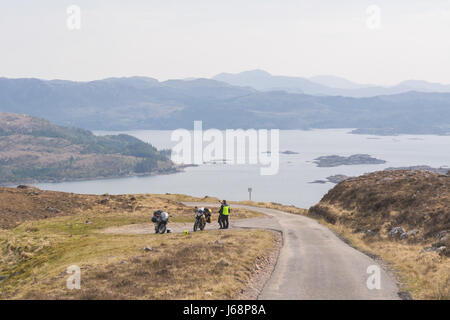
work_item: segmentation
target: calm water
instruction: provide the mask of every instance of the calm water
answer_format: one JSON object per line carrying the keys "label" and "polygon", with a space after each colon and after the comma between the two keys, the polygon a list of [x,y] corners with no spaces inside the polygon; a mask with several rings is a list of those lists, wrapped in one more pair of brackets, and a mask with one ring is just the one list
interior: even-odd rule
{"label": "calm water", "polygon": [[[258,201],[272,201],[306,208],[318,202],[321,198],[335,184],[310,184],[315,180],[323,180],[330,175],[339,174],[353,176],[384,169],[384,168],[417,165],[426,165],[437,167],[450,165],[450,137],[426,135],[377,136],[348,134],[349,130],[327,130],[306,131],[294,130],[280,131],[280,151],[289,150],[300,153],[292,155],[280,154],[280,168],[278,174],[271,176],[260,176],[259,165],[235,165],[211,164],[187,168],[184,172],[168,175],[73,182],[35,184],[39,188],[44,189],[78,193],[96,194],[149,193],[180,193],[201,196],[209,195],[232,200],[248,200],[248,186],[253,188],[252,199]],[[365,153],[387,161],[384,165],[359,165],[328,168],[319,168],[312,162],[314,158],[333,154],[347,156],[359,153]],[[161,131],[148,130],[124,132],[152,144],[158,148],[170,148],[175,144],[169,140],[171,131]],[[97,132],[97,134],[111,134],[111,132]]]}

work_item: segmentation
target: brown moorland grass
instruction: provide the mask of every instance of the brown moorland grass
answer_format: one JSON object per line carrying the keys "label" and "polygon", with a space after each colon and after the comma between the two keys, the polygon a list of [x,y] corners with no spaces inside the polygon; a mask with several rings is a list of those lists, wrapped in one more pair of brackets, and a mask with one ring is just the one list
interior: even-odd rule
{"label": "brown moorland grass", "polygon": [[[148,221],[149,215],[138,210],[132,212],[110,212],[98,213],[91,211],[72,215],[27,221],[14,228],[0,231],[0,277],[7,277],[0,282],[0,299],[101,299],[170,299],[193,298],[230,298],[241,292],[258,262],[266,257],[275,247],[276,233],[258,230],[207,231],[193,234],[137,235],[127,235],[103,234],[98,231],[111,226],[117,226]],[[65,289],[65,281],[68,276],[65,272],[67,267],[74,264],[81,266],[83,283],[82,290],[69,291]],[[173,218],[176,222],[192,218],[192,208],[187,208],[187,213],[180,212]],[[143,251],[146,246],[152,247],[151,251]]]}
{"label": "brown moorland grass", "polygon": [[[126,218],[132,217],[129,223],[149,222],[154,211],[160,209],[167,211],[170,216],[170,221],[177,222],[187,222],[193,220],[193,208],[185,206],[176,200],[161,195],[145,194],[111,195],[85,195],[70,193],[40,190],[32,187],[16,188],[0,188],[0,229],[8,229],[13,228],[26,221],[51,218],[72,215],[83,215],[116,214]],[[236,209],[233,213],[233,218],[238,219],[261,216],[261,214],[250,210]]]}
{"label": "brown moorland grass", "polygon": [[[241,292],[257,264],[274,250],[278,234],[260,230],[207,231],[193,234],[131,235],[103,234],[97,231],[110,227],[149,222],[154,210],[161,209],[168,211],[172,222],[189,222],[194,220],[193,208],[185,206],[177,201],[154,195],[81,195],[27,188],[0,188],[0,221],[3,228],[0,232],[0,299],[137,299],[230,298]],[[81,290],[70,291],[66,289],[65,282],[68,276],[65,272],[67,267],[74,264],[81,266],[83,283]],[[255,217],[262,214],[242,209],[237,209],[232,212],[235,219]],[[142,249],[148,245],[154,249],[147,252]]]}
{"label": "brown moorland grass", "polygon": [[[230,299],[241,292],[260,261],[266,258],[275,248],[276,234],[268,231],[254,230],[207,231],[193,234],[137,235],[109,235],[96,232],[98,224],[104,225],[117,224],[116,217],[107,214],[99,217],[93,224],[85,224],[78,216],[72,216],[27,222],[12,230],[3,231],[0,236],[0,246],[2,253],[0,274],[10,276],[0,283],[0,298],[7,299]],[[81,268],[81,290],[67,290],[66,285],[67,276],[66,268],[74,264]],[[143,250],[144,247],[151,247],[150,251]]]}
{"label": "brown moorland grass", "polygon": [[412,237],[408,237],[409,242],[432,243],[440,242],[439,246],[446,246],[447,250],[442,251],[443,255],[450,256],[450,237],[445,237],[450,231],[450,175],[440,175],[424,171],[395,170],[397,171],[382,171],[346,180],[339,184],[328,192],[317,205],[310,208],[309,214],[318,216],[333,224],[339,222],[349,227],[355,232],[363,232],[370,230],[382,237],[395,227],[402,227],[405,231],[415,230],[419,232]]}
{"label": "brown moorland grass", "polygon": [[284,205],[279,203],[273,202],[265,202],[245,201],[237,201],[232,203],[252,206],[266,208],[283,211],[286,212],[294,214],[307,214],[308,210],[306,209],[296,207],[292,205]]}
{"label": "brown moorland grass", "polygon": [[[228,203],[232,204],[236,204],[252,206],[280,210],[291,213],[296,214],[306,214],[308,210],[300,208],[293,206],[294,205],[289,206],[274,202],[268,202],[246,201],[237,201],[227,200]],[[162,195],[157,195],[163,198],[170,199],[182,202],[206,202],[217,203],[222,200],[216,197],[205,196],[202,198],[188,195],[178,194],[166,194]]]}

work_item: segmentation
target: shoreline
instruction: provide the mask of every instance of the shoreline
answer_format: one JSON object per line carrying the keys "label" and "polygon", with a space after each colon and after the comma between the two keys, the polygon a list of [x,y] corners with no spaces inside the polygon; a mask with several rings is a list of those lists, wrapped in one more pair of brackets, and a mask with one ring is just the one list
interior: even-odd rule
{"label": "shoreline", "polygon": [[46,183],[50,183],[55,184],[67,182],[80,182],[84,181],[105,180],[125,178],[138,177],[145,177],[161,175],[166,175],[179,173],[184,172],[184,169],[188,167],[195,167],[198,165],[180,165],[161,171],[156,171],[145,173],[137,173],[118,175],[104,176],[84,178],[65,179],[45,180],[46,179],[40,180],[36,179],[30,180],[25,180],[14,182],[9,182],[5,183],[0,181],[0,187],[14,188],[20,185],[25,185]]}

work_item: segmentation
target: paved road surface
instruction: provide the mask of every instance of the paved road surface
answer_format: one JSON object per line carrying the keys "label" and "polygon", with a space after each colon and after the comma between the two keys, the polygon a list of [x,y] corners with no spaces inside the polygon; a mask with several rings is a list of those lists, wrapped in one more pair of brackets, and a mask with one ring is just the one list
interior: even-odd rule
{"label": "paved road surface", "polygon": [[[369,257],[346,244],[330,230],[313,219],[276,210],[249,206],[232,204],[231,207],[239,207],[261,212],[270,217],[234,221],[230,213],[230,227],[247,227],[280,230],[283,234],[283,244],[277,264],[272,275],[260,295],[259,299],[399,299],[396,283],[380,266],[381,288],[369,290],[366,283],[371,274],[367,274],[367,267],[378,264]],[[186,202],[185,205],[210,207],[216,205],[209,203],[193,203]]]}

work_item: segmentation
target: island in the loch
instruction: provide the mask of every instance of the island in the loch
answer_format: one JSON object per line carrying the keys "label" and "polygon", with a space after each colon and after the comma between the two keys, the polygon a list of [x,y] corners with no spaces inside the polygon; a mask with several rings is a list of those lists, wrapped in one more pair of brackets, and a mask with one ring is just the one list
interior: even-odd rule
{"label": "island in the loch", "polygon": [[332,183],[337,184],[351,177],[345,175],[339,174],[335,175],[333,175],[326,178],[326,180],[316,180],[309,183],[319,183],[317,184]]}
{"label": "island in the loch", "polygon": [[314,159],[314,163],[316,163],[318,167],[335,167],[343,165],[355,165],[378,164],[383,164],[387,162],[384,160],[378,159],[371,156],[367,154],[356,154],[347,157],[343,156],[334,155],[326,156],[322,156]]}
{"label": "island in the loch", "polygon": [[[284,150],[286,151],[280,151],[279,154],[291,155],[298,154],[300,153],[294,151],[288,150]],[[271,151],[264,151],[266,152],[261,152],[267,154],[271,154]]]}

